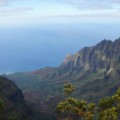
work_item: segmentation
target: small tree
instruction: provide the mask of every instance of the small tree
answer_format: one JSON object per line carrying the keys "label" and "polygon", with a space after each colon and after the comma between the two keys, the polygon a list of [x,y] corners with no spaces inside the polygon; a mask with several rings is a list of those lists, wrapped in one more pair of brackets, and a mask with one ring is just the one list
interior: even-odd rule
{"label": "small tree", "polygon": [[104,99],[100,100],[99,103],[98,108],[99,106],[99,112],[98,110],[99,114],[98,120],[119,120],[120,118],[120,87],[115,94],[111,97]]}
{"label": "small tree", "polygon": [[[73,93],[71,92],[74,92],[75,87],[70,83],[68,83],[64,85],[64,90],[63,88],[64,94],[66,97],[66,99],[62,100],[64,101],[59,102],[56,108],[56,110],[58,113],[62,113],[64,116],[65,120],[75,120],[73,119],[77,120],[81,119],[84,120],[82,119],[87,120],[93,120],[94,114],[95,104],[91,103],[89,104],[88,105],[86,101],[77,99],[69,96]],[[61,119],[63,120],[63,118]]]}
{"label": "small tree", "polygon": [[69,96],[71,95],[75,88],[71,83],[66,83],[68,84],[64,84],[64,90],[63,88],[64,94],[64,95]]}

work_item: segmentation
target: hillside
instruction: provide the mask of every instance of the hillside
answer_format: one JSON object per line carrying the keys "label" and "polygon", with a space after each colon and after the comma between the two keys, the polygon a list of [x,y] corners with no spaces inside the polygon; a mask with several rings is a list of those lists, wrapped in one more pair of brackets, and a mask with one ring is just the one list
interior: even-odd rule
{"label": "hillside", "polygon": [[42,104],[45,99],[51,98],[48,96],[55,96],[60,95],[61,92],[62,94],[62,88],[64,83],[70,82],[77,86],[74,96],[79,97],[77,98],[82,98],[91,102],[92,101],[96,102],[101,98],[111,95],[117,90],[120,85],[120,38],[118,39],[117,39],[113,42],[109,40],[104,40],[102,41],[96,45],[91,47],[86,47],[77,52],[76,54],[72,55],[67,55],[65,59],[60,66],[56,67],[57,68],[48,67],[38,70],[30,72],[18,73],[7,75],[8,78],[12,80],[21,88],[24,93],[25,97],[28,101],[34,101],[35,98],[31,99],[31,97],[29,97],[29,94],[34,94],[37,96],[38,100],[37,104],[41,104],[40,103],[39,99],[42,94]]}
{"label": "hillside", "polygon": [[0,98],[3,102],[4,110],[3,108],[2,119],[5,120],[16,119],[17,117],[17,120],[33,120],[33,113],[27,105],[25,101],[22,93],[20,89],[18,89],[16,85],[12,82],[3,77],[0,76]]}

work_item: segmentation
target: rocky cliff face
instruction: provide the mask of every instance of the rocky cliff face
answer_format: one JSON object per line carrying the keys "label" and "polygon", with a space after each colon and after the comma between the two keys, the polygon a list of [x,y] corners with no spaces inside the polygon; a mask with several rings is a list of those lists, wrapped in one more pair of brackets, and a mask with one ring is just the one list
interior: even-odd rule
{"label": "rocky cliff face", "polygon": [[109,73],[110,72],[115,71],[113,70],[117,68],[119,63],[120,63],[120,39],[118,39],[113,42],[112,41],[104,40],[95,46],[91,47],[87,47],[82,49],[77,53],[74,55],[70,55],[66,57],[66,58],[60,67],[62,68],[63,66],[63,69],[67,69],[68,67],[68,71],[73,71],[71,72],[83,70],[88,71],[96,72],[100,70],[104,70],[104,71]]}
{"label": "rocky cliff face", "polygon": [[59,95],[59,93],[62,93],[62,87],[64,83],[70,82],[77,86],[77,90],[74,95],[74,96],[92,101],[97,101],[98,99],[103,97],[107,95],[111,95],[119,86],[120,84],[119,78],[120,80],[120,38],[113,42],[109,40],[104,40],[96,45],[92,47],[87,47],[82,49],[77,53],[74,55],[67,55],[67,56],[63,63],[59,66],[55,68],[44,68],[36,71],[24,73],[17,73],[6,76],[11,79],[24,91],[28,91],[35,90],[41,93],[45,93],[45,96],[50,95]]}
{"label": "rocky cliff face", "polygon": [[5,78],[1,76],[0,77],[0,98],[3,102],[4,110],[3,108],[2,119],[5,120],[15,119],[20,120],[33,120],[32,117],[33,119],[32,115],[32,111],[27,107],[29,106],[27,106],[22,93],[20,89],[18,89],[16,85],[12,82]]}

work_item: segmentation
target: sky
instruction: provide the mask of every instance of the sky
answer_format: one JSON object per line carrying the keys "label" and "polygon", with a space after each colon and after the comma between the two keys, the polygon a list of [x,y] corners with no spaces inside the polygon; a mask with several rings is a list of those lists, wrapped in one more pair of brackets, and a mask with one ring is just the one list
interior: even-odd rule
{"label": "sky", "polygon": [[0,62],[0,73],[15,71],[31,70],[35,69],[39,67],[50,66],[55,66],[61,63],[67,53],[73,54],[81,48],[87,46],[91,46],[106,38],[107,39],[113,40],[120,37],[120,0],[0,0]]}
{"label": "sky", "polygon": [[120,0],[0,0],[0,25],[15,25],[34,24],[44,23],[59,22],[91,22],[89,21],[94,22],[119,22],[120,20]]}

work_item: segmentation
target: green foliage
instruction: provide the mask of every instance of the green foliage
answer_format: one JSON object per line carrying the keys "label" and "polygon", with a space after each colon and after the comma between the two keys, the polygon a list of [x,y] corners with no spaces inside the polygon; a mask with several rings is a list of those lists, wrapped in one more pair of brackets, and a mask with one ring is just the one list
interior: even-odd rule
{"label": "green foliage", "polygon": [[[58,113],[65,114],[65,120],[75,120],[73,119],[79,120],[81,118],[85,120],[93,120],[94,114],[95,104],[91,103],[89,105],[86,101],[77,99],[76,98],[68,97],[66,99],[58,103],[57,108],[56,106],[56,110]],[[71,95],[71,94],[74,90],[74,86],[72,84],[68,83],[69,84],[65,84],[64,87],[64,94],[67,95]],[[63,117],[62,119],[64,119]]]}
{"label": "green foliage", "polygon": [[99,116],[98,120],[118,120],[117,112],[116,107],[112,107],[112,108],[107,109],[101,112]]}
{"label": "green foliage", "polygon": [[6,78],[5,78],[1,76],[0,77],[0,120],[16,120],[16,117],[19,120],[32,120],[33,118],[33,113],[31,109],[28,105],[24,99],[23,95],[20,89],[18,89],[16,85],[12,82]]}
{"label": "green foliage", "polygon": [[99,105],[100,111],[102,111],[108,109],[112,107],[114,102],[112,98],[105,98],[107,99],[102,99],[99,101]]}
{"label": "green foliage", "polygon": [[70,83],[68,83],[64,85],[64,90],[63,90],[65,95],[71,95],[71,94],[74,90],[74,86]]}
{"label": "green foliage", "polygon": [[100,100],[99,105],[99,115],[98,120],[119,120],[120,116],[120,87],[115,94],[111,97],[104,99]]}
{"label": "green foliage", "polygon": [[[87,120],[94,120],[92,119],[99,120],[120,120],[120,87],[115,94],[113,96],[105,98],[100,100],[98,106],[97,104],[97,108],[96,105],[93,103],[89,103],[88,105],[87,101],[83,100],[75,99],[77,98],[68,97],[63,100],[64,101],[59,102],[56,108],[56,110],[57,112],[62,114],[63,115],[61,119],[72,120],[80,120],[78,119]],[[65,84],[64,87],[64,91],[65,95],[70,95],[74,90],[74,89],[73,85],[69,83],[70,84]],[[95,118],[96,114],[97,115],[99,116],[97,117]],[[99,111],[94,111],[97,110]]]}
{"label": "green foliage", "polygon": [[92,113],[94,113],[95,108],[95,104],[94,103],[90,103],[88,106],[88,110]]}

